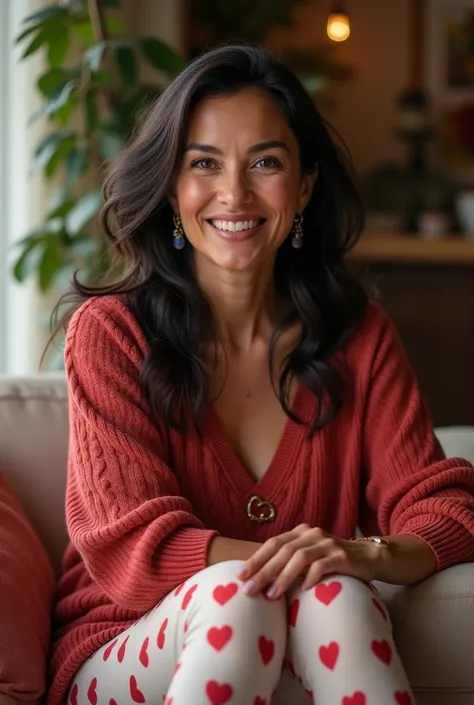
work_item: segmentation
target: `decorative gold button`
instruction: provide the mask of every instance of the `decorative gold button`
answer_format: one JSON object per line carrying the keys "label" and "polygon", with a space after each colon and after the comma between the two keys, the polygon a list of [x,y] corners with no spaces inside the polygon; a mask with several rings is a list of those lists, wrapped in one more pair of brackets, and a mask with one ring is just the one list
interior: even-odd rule
{"label": "decorative gold button", "polygon": [[275,521],[276,515],[276,508],[269,502],[256,495],[249,498],[247,506],[247,515],[250,520],[261,523],[266,522],[271,522]]}

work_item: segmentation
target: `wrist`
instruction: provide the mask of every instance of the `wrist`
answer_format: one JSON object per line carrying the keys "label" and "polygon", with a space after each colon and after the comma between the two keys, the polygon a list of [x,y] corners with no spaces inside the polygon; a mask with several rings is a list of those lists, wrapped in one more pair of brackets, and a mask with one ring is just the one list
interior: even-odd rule
{"label": "wrist", "polygon": [[390,565],[393,561],[394,557],[394,547],[391,542],[387,542],[387,545],[377,545],[373,542],[371,545],[373,553],[373,557],[374,575],[373,580],[381,581],[384,582],[388,574],[390,574]]}
{"label": "wrist", "polygon": [[427,543],[418,537],[406,534],[398,534],[386,538],[381,548],[371,541],[374,550],[371,554],[373,561],[374,575],[372,579],[392,584],[407,585],[416,583],[428,577],[436,570],[436,557]]}
{"label": "wrist", "polygon": [[246,561],[257,551],[261,544],[253,542],[226,538],[219,536],[215,536],[211,541],[209,545],[207,560],[207,565],[213,565],[222,562],[232,560],[239,560]]}
{"label": "wrist", "polygon": [[368,537],[359,537],[350,540],[358,543],[362,546],[368,561],[371,566],[371,580],[383,580],[383,576],[387,574],[387,564],[392,560],[393,556],[392,552],[393,546],[392,542],[384,537],[380,536],[370,536]]}

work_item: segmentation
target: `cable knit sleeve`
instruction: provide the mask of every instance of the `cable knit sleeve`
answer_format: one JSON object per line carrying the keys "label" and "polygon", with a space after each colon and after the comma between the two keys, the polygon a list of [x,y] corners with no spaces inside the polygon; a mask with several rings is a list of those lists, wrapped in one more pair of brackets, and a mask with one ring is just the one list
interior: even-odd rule
{"label": "cable knit sleeve", "polygon": [[69,392],[70,424],[66,517],[71,540],[80,553],[92,578],[115,603],[132,610],[146,611],[177,585],[206,566],[208,544],[216,532],[207,530],[194,514],[188,501],[182,496],[174,474],[166,464],[166,440],[152,417],[139,388],[139,371],[147,346],[140,329],[124,305],[111,297],[90,300],[75,313],[68,328],[65,351],[65,361]]}
{"label": "cable knit sleeve", "polygon": [[[365,498],[370,507],[377,515],[380,528],[385,535],[409,534],[418,536],[430,546],[436,557],[439,570],[454,564],[474,560],[474,469],[470,463],[460,458],[446,459],[434,434],[430,415],[420,393],[417,382],[395,328],[383,311],[373,305],[369,314],[376,341],[360,361],[363,366],[368,362],[369,382],[364,428],[364,463],[367,479]],[[445,377],[439,384],[449,384],[449,370]]]}

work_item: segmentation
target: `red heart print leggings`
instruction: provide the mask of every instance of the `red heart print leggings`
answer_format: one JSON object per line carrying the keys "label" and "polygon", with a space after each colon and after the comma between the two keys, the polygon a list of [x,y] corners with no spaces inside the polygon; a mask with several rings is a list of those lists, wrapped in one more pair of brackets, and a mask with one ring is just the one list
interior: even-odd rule
{"label": "red heart print leggings", "polygon": [[388,614],[376,589],[354,578],[340,575],[329,576],[308,592],[296,585],[283,600],[271,601],[264,596],[246,597],[236,576],[241,561],[229,561],[206,568],[181,585],[119,637],[99,649],[79,669],[69,691],[67,705],[225,705],[335,705],[416,705],[394,643]]}

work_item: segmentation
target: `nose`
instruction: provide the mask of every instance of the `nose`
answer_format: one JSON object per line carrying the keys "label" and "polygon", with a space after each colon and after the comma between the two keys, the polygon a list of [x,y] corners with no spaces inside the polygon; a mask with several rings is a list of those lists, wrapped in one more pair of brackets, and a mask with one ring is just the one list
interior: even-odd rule
{"label": "nose", "polygon": [[241,204],[248,203],[251,199],[251,189],[245,172],[238,169],[231,169],[222,174],[221,181],[219,186],[218,199],[220,203],[228,205],[234,208],[239,208]]}

